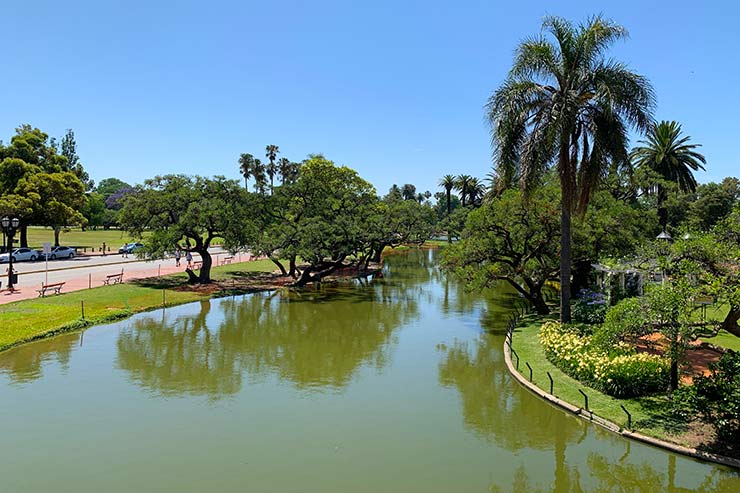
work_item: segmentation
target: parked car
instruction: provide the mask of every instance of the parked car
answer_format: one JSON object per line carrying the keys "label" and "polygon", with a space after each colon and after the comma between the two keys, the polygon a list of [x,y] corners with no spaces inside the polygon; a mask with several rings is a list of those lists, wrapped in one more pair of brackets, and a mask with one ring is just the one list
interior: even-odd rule
{"label": "parked car", "polygon": [[[74,258],[75,254],[75,250],[72,248],[64,246],[57,246],[59,247],[54,247],[48,255],[48,258],[52,260],[64,258]],[[46,258],[44,254],[41,254],[42,258]]]}
{"label": "parked car", "polygon": [[[39,252],[33,249],[27,248],[17,248],[12,251],[13,260],[14,262],[23,261],[36,261],[40,256]],[[0,255],[0,263],[8,263],[10,255],[7,253]]]}
{"label": "parked car", "polygon": [[118,252],[122,254],[127,253],[132,253],[141,248],[145,246],[141,243],[136,242],[132,242],[124,245],[120,248],[119,248]]}

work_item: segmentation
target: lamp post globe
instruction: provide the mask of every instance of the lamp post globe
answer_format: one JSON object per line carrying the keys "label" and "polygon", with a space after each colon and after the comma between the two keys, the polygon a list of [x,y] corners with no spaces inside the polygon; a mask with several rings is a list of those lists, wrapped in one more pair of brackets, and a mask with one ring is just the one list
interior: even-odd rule
{"label": "lamp post globe", "polygon": [[8,216],[4,216],[0,221],[0,225],[1,223],[3,229],[6,230],[8,229],[11,223],[11,221],[9,217]]}

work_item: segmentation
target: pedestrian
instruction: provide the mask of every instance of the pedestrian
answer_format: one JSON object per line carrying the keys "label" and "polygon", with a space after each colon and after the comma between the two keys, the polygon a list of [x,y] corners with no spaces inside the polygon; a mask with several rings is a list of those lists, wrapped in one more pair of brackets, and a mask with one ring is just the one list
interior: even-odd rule
{"label": "pedestrian", "polygon": [[176,267],[180,267],[181,252],[178,248],[175,253],[175,257]]}
{"label": "pedestrian", "polygon": [[186,257],[188,269],[191,269],[192,267],[192,263],[193,257],[190,251],[189,251],[186,253]]}
{"label": "pedestrian", "polygon": [[106,244],[104,241],[102,244],[102,255],[105,256],[106,254]]}

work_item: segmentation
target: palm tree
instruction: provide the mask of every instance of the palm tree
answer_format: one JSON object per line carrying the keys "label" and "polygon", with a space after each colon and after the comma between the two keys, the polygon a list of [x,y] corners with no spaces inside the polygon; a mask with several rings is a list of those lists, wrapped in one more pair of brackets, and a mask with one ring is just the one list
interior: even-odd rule
{"label": "palm tree", "polygon": [[282,157],[277,161],[278,173],[281,178],[281,184],[285,185],[288,180],[289,182],[290,176],[292,174],[291,167],[291,162],[288,158]]}
{"label": "palm tree", "polygon": [[468,194],[468,187],[469,183],[472,178],[470,175],[460,174],[456,179],[455,186],[457,190],[461,192],[461,203],[462,207],[466,207],[466,198]]}
{"label": "palm tree", "polygon": [[[705,157],[693,149],[699,148],[701,144],[689,144],[690,137],[681,135],[681,125],[674,121],[663,121],[652,125],[647,134],[647,140],[638,141],[643,145],[635,148],[632,152],[630,157],[636,166],[648,168],[665,181],[675,182],[682,192],[696,192],[697,183],[693,175],[693,171],[704,170]],[[652,186],[657,195],[657,203],[661,227],[665,232],[667,224],[667,211],[663,204],[666,197],[666,191],[664,186],[659,182]]]}
{"label": "palm tree", "polygon": [[543,30],[552,40],[543,35],[525,40],[516,50],[513,66],[505,82],[490,98],[487,104],[497,175],[507,179],[518,176],[521,185],[525,190],[535,185],[553,164],[560,180],[561,193],[560,310],[561,321],[570,323],[571,221],[572,213],[584,213],[591,195],[611,163],[624,167],[629,167],[627,147],[629,126],[644,132],[651,126],[655,95],[647,79],[633,72],[623,64],[605,56],[606,50],[616,41],[628,37],[623,27],[597,16],[577,26],[561,18],[548,16],[543,23]]}
{"label": "palm tree", "polygon": [[266,157],[268,158],[269,162],[266,167],[266,172],[269,177],[270,181],[270,185],[271,193],[272,195],[273,189],[273,178],[277,173],[278,169],[275,162],[277,155],[280,151],[278,146],[274,145],[266,145]]}
{"label": "palm tree", "polygon": [[448,174],[443,176],[439,182],[439,186],[445,190],[446,197],[447,213],[448,217],[451,213],[451,192],[455,185],[455,178],[452,174]]}
{"label": "palm tree", "polygon": [[264,195],[267,183],[266,172],[265,167],[259,159],[255,159],[252,174],[255,180],[255,191]]}
{"label": "palm tree", "polygon": [[412,184],[404,184],[401,189],[401,192],[404,200],[417,200],[416,187]]}
{"label": "palm tree", "polygon": [[469,201],[470,205],[474,206],[474,207],[479,205],[486,191],[486,187],[482,181],[475,177],[471,177],[467,185],[467,189]]}
{"label": "palm tree", "polygon": [[239,159],[240,171],[244,177],[245,181],[245,190],[248,184],[248,179],[254,175],[255,167],[255,160],[253,155],[246,153],[242,153]]}

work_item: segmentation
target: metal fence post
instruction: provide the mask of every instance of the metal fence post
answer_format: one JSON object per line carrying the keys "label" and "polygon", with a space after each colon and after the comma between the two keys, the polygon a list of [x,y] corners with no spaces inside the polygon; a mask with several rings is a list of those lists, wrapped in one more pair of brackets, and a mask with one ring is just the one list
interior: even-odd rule
{"label": "metal fence post", "polygon": [[527,362],[525,362],[525,364],[529,370],[529,378],[530,382],[532,382],[533,376],[533,371],[529,363]]}
{"label": "metal fence post", "polygon": [[627,416],[628,421],[627,422],[627,427],[628,429],[632,429],[632,420],[631,415],[624,406],[620,404],[621,409],[624,411]]}
{"label": "metal fence post", "polygon": [[550,390],[549,392],[552,396],[553,394],[553,380],[549,371],[547,373],[546,371],[550,384]]}
{"label": "metal fence post", "polygon": [[580,389],[578,389],[578,390],[584,398],[585,402],[585,410],[590,411],[589,409],[588,402],[588,396]]}

